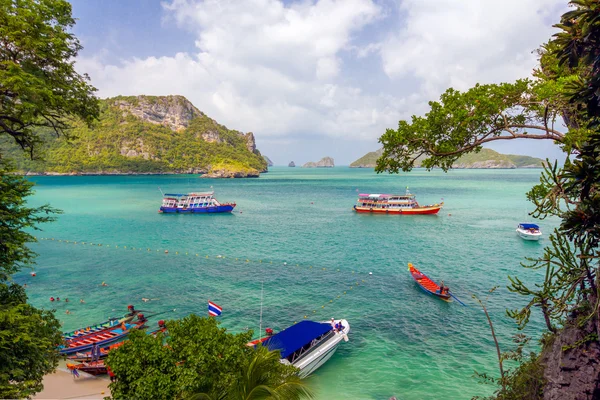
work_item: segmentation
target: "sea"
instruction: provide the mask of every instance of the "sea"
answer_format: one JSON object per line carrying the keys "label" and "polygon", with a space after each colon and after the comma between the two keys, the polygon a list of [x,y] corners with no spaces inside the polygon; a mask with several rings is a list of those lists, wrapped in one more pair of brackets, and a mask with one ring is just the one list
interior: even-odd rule
{"label": "sea", "polygon": [[[502,350],[514,349],[513,334],[525,333],[537,341],[544,325],[536,309],[526,330],[520,332],[505,311],[525,305],[528,299],[507,290],[508,276],[516,276],[530,285],[543,281],[543,271],[523,268],[526,257],[541,257],[549,235],[559,222],[556,218],[537,221],[545,236],[540,242],[525,242],[514,231],[519,222],[532,222],[533,205],[526,200],[526,192],[540,180],[540,169],[427,171],[420,169],[395,175],[375,173],[372,169],[274,167],[255,179],[203,179],[193,175],[131,176],[59,176],[31,177],[36,191],[28,203],[33,206],[48,204],[63,211],[54,222],[42,225],[31,248],[39,254],[34,277],[27,268],[15,276],[16,283],[27,284],[27,293],[34,306],[55,310],[66,331],[124,314],[129,303],[166,321],[194,313],[205,316],[209,299],[224,309],[218,321],[232,333],[271,328],[278,331],[304,319],[319,321],[342,318],[350,324],[349,342],[342,342],[331,359],[306,380],[318,399],[457,399],[468,399],[491,394],[496,388],[479,382],[474,372],[498,376],[498,359],[485,313],[472,296],[477,296],[487,307]],[[445,203],[438,215],[409,216],[356,214],[352,208],[359,193],[405,193],[407,186],[421,204]],[[182,193],[213,190],[218,201],[237,203],[233,214],[186,215],[158,214],[162,193]],[[463,304],[442,302],[419,289],[406,269],[410,262],[435,281],[443,281]],[[51,303],[49,297],[61,298]]]}

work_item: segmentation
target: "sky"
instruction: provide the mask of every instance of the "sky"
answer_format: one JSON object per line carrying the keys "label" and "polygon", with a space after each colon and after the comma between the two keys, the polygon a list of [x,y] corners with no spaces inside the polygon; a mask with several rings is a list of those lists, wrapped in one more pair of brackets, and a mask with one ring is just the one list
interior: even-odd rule
{"label": "sky", "polygon": [[[183,95],[208,116],[232,129],[255,134],[258,149],[278,166],[294,160],[297,165],[331,155],[337,165],[347,165],[367,152],[379,149],[378,138],[389,128],[397,128],[399,120],[426,113],[428,101],[437,99],[449,87],[464,91],[477,83],[499,83],[529,77],[537,62],[534,51],[557,31],[552,27],[567,9],[567,0],[172,0],[161,1],[140,0],[72,0],[73,14],[77,21],[74,31],[84,47],[77,59],[77,70],[88,73],[101,98],[119,95]],[[488,146],[500,152],[563,159],[560,150],[551,141],[498,141]]]}

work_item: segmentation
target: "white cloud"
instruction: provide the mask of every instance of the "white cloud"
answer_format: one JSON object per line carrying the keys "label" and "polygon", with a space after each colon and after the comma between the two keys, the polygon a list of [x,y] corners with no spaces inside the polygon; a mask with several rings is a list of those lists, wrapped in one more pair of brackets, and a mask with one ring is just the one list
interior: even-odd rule
{"label": "white cloud", "polygon": [[[95,58],[79,58],[77,68],[90,74],[102,97],[124,94],[184,95],[210,116],[233,129],[256,132],[257,137],[276,143],[290,137],[305,134],[374,141],[389,127],[396,127],[399,119],[423,112],[427,100],[436,99],[449,85],[463,90],[477,82],[505,81],[528,76],[536,60],[530,52],[551,36],[551,25],[547,20],[558,21],[559,13],[554,6],[565,0],[403,0],[398,4],[397,13],[384,11],[372,0],[307,0],[286,4],[279,0],[173,0],[165,6],[166,22],[174,23],[192,35],[198,49],[197,54],[181,53],[171,56],[126,59],[116,66],[104,63],[102,53]],[[361,71],[358,66],[366,61],[370,69]],[[543,14],[553,8],[553,17]]]}
{"label": "white cloud", "polygon": [[381,50],[384,71],[393,79],[417,78],[423,82],[423,94],[436,98],[440,92],[451,86],[462,91],[478,82],[485,83],[508,81],[530,76],[536,61],[533,51],[550,38],[553,32],[550,21],[558,22],[561,9],[556,6],[567,3],[563,0],[489,0],[483,1],[461,0],[402,0],[398,23],[404,25],[398,32],[390,36],[384,43]]}

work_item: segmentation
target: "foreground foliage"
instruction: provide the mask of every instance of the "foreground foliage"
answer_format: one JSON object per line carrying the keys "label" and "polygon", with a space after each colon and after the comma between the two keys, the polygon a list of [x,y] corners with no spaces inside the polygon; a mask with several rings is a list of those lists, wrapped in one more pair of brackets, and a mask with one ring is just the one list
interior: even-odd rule
{"label": "foreground foliage", "polygon": [[59,357],[56,347],[62,340],[59,321],[55,318],[52,312],[37,309],[27,303],[27,297],[22,286],[12,283],[0,282],[0,398],[25,398],[33,395],[42,389],[42,380],[44,375],[53,372],[58,363]]}
{"label": "foreground foliage", "polygon": [[165,339],[162,335],[153,337],[141,332],[133,332],[129,341],[109,354],[107,361],[116,378],[110,387],[113,398],[148,399],[176,398],[221,399],[295,399],[310,396],[310,392],[296,375],[296,369],[279,363],[279,352],[270,352],[265,349],[255,350],[245,344],[251,340],[252,332],[233,334],[227,333],[214,318],[202,318],[193,314],[180,320],[166,322],[169,336]]}
{"label": "foreground foliage", "polygon": [[[97,101],[93,95],[94,89],[87,82],[87,77],[79,75],[74,68],[74,59],[81,47],[76,37],[70,31],[74,23],[69,2],[62,0],[0,0],[0,141],[16,147],[16,153],[26,152],[33,159],[40,142],[39,129],[46,129],[48,134],[68,136],[69,123],[74,118],[79,118],[89,124],[97,114]],[[48,206],[36,208],[28,207],[25,198],[31,195],[33,184],[16,175],[6,160],[4,146],[0,146],[0,398],[27,398],[42,390],[42,377],[56,368],[59,356],[56,347],[61,341],[60,325],[51,311],[40,310],[28,304],[24,288],[11,282],[11,275],[34,263],[35,254],[27,247],[27,243],[36,241],[30,232],[41,223],[51,221],[56,210]]]}

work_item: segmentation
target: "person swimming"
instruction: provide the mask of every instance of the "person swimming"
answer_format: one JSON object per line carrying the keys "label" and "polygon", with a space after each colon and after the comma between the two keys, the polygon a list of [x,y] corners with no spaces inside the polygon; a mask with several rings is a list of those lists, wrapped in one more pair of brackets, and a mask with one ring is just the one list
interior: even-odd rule
{"label": "person swimming", "polygon": [[109,286],[103,281],[101,285],[102,286]]}

